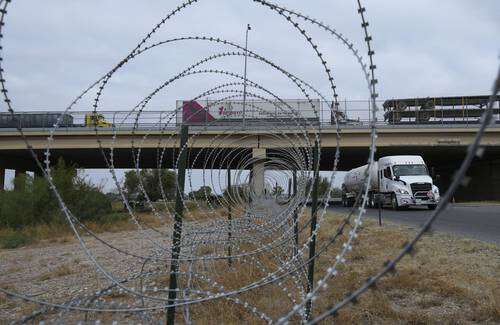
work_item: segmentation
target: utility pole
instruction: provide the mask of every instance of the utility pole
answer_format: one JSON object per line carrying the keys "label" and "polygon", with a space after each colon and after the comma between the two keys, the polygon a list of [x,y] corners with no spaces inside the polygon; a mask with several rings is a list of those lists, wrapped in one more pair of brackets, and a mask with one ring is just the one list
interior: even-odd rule
{"label": "utility pole", "polygon": [[247,84],[247,72],[248,42],[248,36],[250,29],[251,31],[251,27],[248,23],[247,25],[246,32],[245,46],[244,65],[244,79],[243,100],[243,118],[242,120],[243,124],[243,128],[245,128],[246,122],[246,100],[247,90],[246,92]]}

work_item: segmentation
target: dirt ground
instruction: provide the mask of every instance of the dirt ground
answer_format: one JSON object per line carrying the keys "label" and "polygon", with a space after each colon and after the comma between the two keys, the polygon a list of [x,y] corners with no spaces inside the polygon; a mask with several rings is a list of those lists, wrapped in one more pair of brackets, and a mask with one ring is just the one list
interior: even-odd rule
{"label": "dirt ground", "polygon": [[[341,324],[393,324],[444,324],[495,324],[500,323],[500,248],[494,245],[441,233],[431,233],[418,243],[416,253],[413,257],[406,257],[398,267],[397,272],[382,279],[377,288],[364,294],[356,304],[343,308],[336,317],[328,319],[325,324],[335,321]],[[67,300],[83,291],[91,291],[101,287],[105,281],[96,271],[92,263],[74,240],[62,242],[42,242],[34,246],[8,250],[0,250],[0,287],[25,294],[38,299],[60,302]],[[339,270],[339,275],[329,282],[328,290],[322,291],[313,308],[314,313],[318,314],[356,288],[382,267],[383,262],[397,253],[403,243],[415,234],[416,229],[389,223],[381,227],[366,219],[352,252],[347,257],[347,264]],[[191,307],[191,316],[194,323],[204,324],[263,323],[260,319],[234,306],[225,299]],[[154,251],[158,243],[168,244],[169,235],[149,231],[145,237],[137,231],[125,231],[114,233],[103,233],[102,238],[111,244],[137,254]],[[84,237],[88,247],[104,267],[117,276],[129,274],[140,269],[141,265],[136,259],[119,254],[94,239]],[[240,298],[251,303],[275,320],[291,309],[291,305],[284,302],[276,287],[268,287],[260,291],[243,293]],[[225,263],[212,265],[210,271],[216,274],[215,279],[227,288],[239,285],[243,279],[263,276],[257,272],[249,272],[247,264],[236,263],[230,270]],[[38,308],[35,304],[26,303],[0,295],[0,324],[16,320]],[[338,252],[340,243],[329,248],[316,263],[316,279],[331,265]],[[327,236],[333,233],[342,219],[332,215],[322,225],[318,243],[324,241]],[[273,269],[273,259],[262,259],[261,262]]]}
{"label": "dirt ground", "polygon": [[[83,290],[88,291],[96,290],[102,286],[105,281],[76,240],[62,237],[63,243],[53,243],[53,241],[42,241],[33,246],[14,249],[6,249],[0,250],[0,287],[24,294],[34,298],[56,302],[63,302],[78,294]],[[133,257],[120,254],[87,235],[84,240],[88,248],[102,266],[117,277],[124,276],[140,269],[142,265]],[[143,254],[154,249],[154,245],[151,241],[147,240],[137,231],[126,231],[100,234],[101,239],[115,246],[132,253]],[[18,319],[36,309],[34,304],[22,302],[18,300],[7,299],[4,295],[0,294],[0,323]],[[164,236],[155,232],[146,231],[148,237],[160,244],[172,235]]]}

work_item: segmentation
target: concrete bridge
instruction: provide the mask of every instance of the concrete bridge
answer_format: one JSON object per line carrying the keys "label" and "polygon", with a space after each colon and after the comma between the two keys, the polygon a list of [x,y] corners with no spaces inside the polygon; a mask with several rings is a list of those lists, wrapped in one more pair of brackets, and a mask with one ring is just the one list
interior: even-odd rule
{"label": "concrete bridge", "polygon": [[[140,156],[139,167],[144,168],[158,168],[158,153],[164,150],[164,157],[161,168],[172,168],[179,150],[178,128],[148,131],[144,130],[121,129],[114,134],[109,128],[96,131],[86,128],[65,128],[56,131],[50,146],[50,158],[53,163],[61,156],[66,161],[76,164],[81,169],[106,168],[103,152],[109,157],[109,148],[114,148],[114,168],[134,168],[135,164],[132,148],[140,148]],[[477,131],[477,125],[448,125],[390,126],[378,126],[377,156],[404,154],[418,154],[423,156],[442,190],[446,189],[453,175],[466,153],[466,147],[472,142]],[[304,137],[297,129],[286,129],[281,124],[278,128],[262,127],[254,127],[244,130],[234,130],[227,126],[212,127],[208,128],[194,127],[190,129],[190,160],[188,165],[192,168],[236,168],[236,162],[223,159],[225,151],[239,151],[242,155],[261,157],[271,154],[280,148],[295,147],[307,147],[314,143],[314,133]],[[485,200],[500,200],[500,125],[490,127],[481,141],[486,150],[484,157],[475,161],[470,169],[471,183],[457,193],[457,199]],[[3,129],[0,133],[0,186],[3,182],[5,169],[14,169],[19,172],[28,171],[38,172],[34,161],[31,157],[22,138],[17,131]],[[366,163],[370,139],[370,131],[367,127],[342,126],[340,143],[341,155],[339,170],[346,170]],[[320,169],[327,171],[333,168],[334,155],[337,145],[337,132],[335,127],[324,127],[321,131],[321,150]],[[48,130],[25,129],[24,134],[40,160],[44,160],[43,152],[47,146]],[[254,166],[254,177],[259,180],[259,166]],[[105,149],[101,152],[99,146]]]}

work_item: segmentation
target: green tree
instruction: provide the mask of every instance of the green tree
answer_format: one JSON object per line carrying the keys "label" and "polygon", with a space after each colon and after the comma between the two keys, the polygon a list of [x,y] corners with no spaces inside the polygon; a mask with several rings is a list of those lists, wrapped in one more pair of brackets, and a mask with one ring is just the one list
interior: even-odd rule
{"label": "green tree", "polygon": [[[163,198],[162,193],[162,189],[167,200],[172,200],[175,198],[176,190],[176,174],[174,171],[162,169],[141,169],[139,173],[135,170],[126,171],[125,175],[124,186],[128,199],[141,202],[145,201],[144,191],[152,202]],[[139,187],[142,183],[143,190]]]}
{"label": "green tree", "polygon": [[281,186],[276,183],[272,190],[272,195],[276,196],[281,195],[284,191],[284,190]]}
{"label": "green tree", "polygon": [[[330,187],[330,183],[328,179],[329,178],[319,176],[318,191],[318,197],[320,198],[324,197],[327,193]],[[311,187],[313,182],[312,178],[311,178],[306,181],[306,195],[311,189]]]}
{"label": "green tree", "polygon": [[191,199],[199,201],[206,201],[206,200],[210,201],[213,199],[213,195],[211,187],[207,186],[202,186],[197,190],[190,192],[188,196]]}

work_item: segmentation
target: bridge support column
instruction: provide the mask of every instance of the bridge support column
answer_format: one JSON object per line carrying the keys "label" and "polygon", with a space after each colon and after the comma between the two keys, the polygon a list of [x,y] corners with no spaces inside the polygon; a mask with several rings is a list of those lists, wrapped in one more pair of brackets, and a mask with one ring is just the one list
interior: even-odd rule
{"label": "bridge support column", "polygon": [[[18,189],[19,186],[24,187],[25,184],[20,182],[25,182],[26,180],[26,171],[24,170],[15,170],[14,187],[16,189]],[[22,180],[19,179],[22,178]]]}
{"label": "bridge support column", "polygon": [[1,168],[0,169],[0,191],[3,191],[4,190],[5,182],[5,169]]}
{"label": "bridge support column", "polygon": [[252,157],[254,161],[252,169],[252,183],[251,185],[256,196],[261,196],[264,194],[265,178],[264,180],[265,165],[266,153],[266,149],[258,148],[253,148],[252,153]]}

